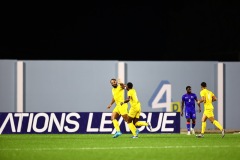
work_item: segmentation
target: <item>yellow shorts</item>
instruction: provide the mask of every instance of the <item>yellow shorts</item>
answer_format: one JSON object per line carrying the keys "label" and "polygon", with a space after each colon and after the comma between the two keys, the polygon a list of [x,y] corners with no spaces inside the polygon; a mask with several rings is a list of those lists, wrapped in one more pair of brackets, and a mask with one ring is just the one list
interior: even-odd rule
{"label": "yellow shorts", "polygon": [[203,114],[209,118],[212,117],[214,117],[214,112],[213,111],[215,110],[211,109],[207,109],[203,111],[205,112]]}
{"label": "yellow shorts", "polygon": [[140,116],[141,111],[141,107],[140,104],[139,104],[135,106],[131,106],[129,112],[128,116],[132,118],[139,118]]}
{"label": "yellow shorts", "polygon": [[128,114],[128,109],[127,111],[128,107],[128,105],[129,104],[125,103],[122,105],[116,105],[113,111],[113,112],[117,112],[119,115],[123,115]]}

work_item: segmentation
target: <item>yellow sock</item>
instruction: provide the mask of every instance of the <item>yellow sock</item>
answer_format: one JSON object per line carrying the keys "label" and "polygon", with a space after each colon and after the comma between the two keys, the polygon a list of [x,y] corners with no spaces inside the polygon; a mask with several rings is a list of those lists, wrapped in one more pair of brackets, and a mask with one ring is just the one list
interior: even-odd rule
{"label": "yellow sock", "polygon": [[136,137],[136,129],[135,125],[131,122],[132,123],[128,123],[128,126],[131,131],[134,137],[135,135]]}
{"label": "yellow sock", "polygon": [[220,123],[216,120],[214,120],[213,123],[216,127],[222,131],[223,129],[223,128]]}
{"label": "yellow sock", "polygon": [[148,126],[148,123],[144,121],[137,121],[139,122],[135,123],[135,126]]}
{"label": "yellow sock", "polygon": [[120,129],[118,121],[115,119],[112,121],[114,127],[118,133],[120,130]]}
{"label": "yellow sock", "polygon": [[201,134],[204,134],[206,127],[206,122],[202,122],[202,127]]}

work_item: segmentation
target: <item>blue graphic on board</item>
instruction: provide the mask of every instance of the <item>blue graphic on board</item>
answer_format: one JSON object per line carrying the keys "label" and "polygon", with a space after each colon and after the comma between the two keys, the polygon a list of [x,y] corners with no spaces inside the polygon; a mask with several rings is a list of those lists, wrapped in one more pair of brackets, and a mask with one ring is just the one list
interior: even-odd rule
{"label": "blue graphic on board", "polygon": [[[164,80],[160,82],[160,83],[154,92],[149,101],[148,104],[151,108],[161,110],[159,111],[165,112],[169,112],[173,111],[173,106],[175,112],[179,112],[180,107],[179,106],[179,102],[173,102],[172,98],[171,100],[172,94],[172,87],[169,81],[165,80]],[[176,110],[176,106],[177,104],[177,108]]]}

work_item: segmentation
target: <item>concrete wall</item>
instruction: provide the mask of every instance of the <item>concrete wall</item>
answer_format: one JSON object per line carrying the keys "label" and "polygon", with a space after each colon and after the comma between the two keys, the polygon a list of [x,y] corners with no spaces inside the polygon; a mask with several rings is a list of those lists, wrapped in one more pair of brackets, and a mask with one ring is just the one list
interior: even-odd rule
{"label": "concrete wall", "polygon": [[117,61],[25,61],[25,67],[26,71],[25,84],[26,89],[25,96],[25,111],[30,112],[90,112],[99,111],[106,112],[107,105],[111,102],[111,95],[110,88],[111,90],[110,79],[116,77],[116,73]]}
{"label": "concrete wall", "polygon": [[239,104],[240,96],[239,92],[240,90],[240,63],[238,62],[226,62],[225,65],[225,105],[224,103],[225,111],[225,119],[226,119],[225,123],[227,128],[239,129],[240,127],[240,122],[239,124],[240,118],[239,114],[240,112],[240,108]]}
{"label": "concrete wall", "polygon": [[16,110],[16,82],[16,60],[0,60],[0,112],[15,112]]}

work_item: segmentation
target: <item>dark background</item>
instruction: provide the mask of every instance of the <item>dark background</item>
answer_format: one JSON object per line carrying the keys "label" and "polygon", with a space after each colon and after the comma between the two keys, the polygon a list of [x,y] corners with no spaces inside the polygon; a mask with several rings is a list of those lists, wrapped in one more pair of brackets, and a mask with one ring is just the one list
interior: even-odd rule
{"label": "dark background", "polygon": [[0,36],[1,41],[0,46],[0,59],[53,60],[188,60],[195,61],[199,60],[210,61],[214,60],[221,61],[240,61],[240,23],[239,4],[231,2],[203,2],[199,3],[195,2],[169,1],[159,1],[158,3],[150,2],[138,2],[125,4],[121,2],[117,4],[102,2],[87,4],[50,4],[14,4],[2,5]]}

